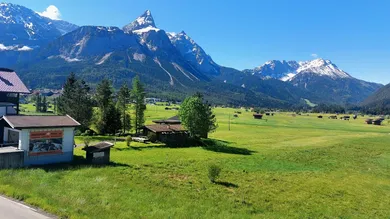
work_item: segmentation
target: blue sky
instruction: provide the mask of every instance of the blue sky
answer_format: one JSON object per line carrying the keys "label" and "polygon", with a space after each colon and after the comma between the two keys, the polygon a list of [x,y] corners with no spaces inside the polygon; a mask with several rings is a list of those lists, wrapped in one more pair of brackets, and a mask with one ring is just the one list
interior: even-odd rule
{"label": "blue sky", "polygon": [[325,1],[305,0],[195,0],[110,0],[10,0],[9,2],[23,5],[36,11],[42,12],[50,5],[54,5],[59,9],[62,19],[79,25],[123,26],[132,21],[147,9],[151,10],[153,16],[158,27],[170,32],[178,32],[183,30],[195,40],[218,64],[239,69],[252,68],[272,59],[299,60],[311,60],[315,54],[319,57],[332,60],[335,64],[355,77],[366,80],[384,83],[390,83],[390,1],[384,0],[329,0]]}

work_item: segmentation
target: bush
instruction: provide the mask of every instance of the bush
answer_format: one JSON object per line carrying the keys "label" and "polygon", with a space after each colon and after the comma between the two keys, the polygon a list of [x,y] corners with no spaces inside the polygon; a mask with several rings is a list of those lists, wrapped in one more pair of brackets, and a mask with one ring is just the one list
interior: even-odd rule
{"label": "bush", "polygon": [[132,140],[131,136],[127,136],[126,139],[126,143],[127,147],[130,147],[130,144]]}
{"label": "bush", "polygon": [[81,136],[82,134],[80,130],[78,129],[76,129],[75,132],[75,136]]}
{"label": "bush", "polygon": [[150,142],[155,143],[157,140],[157,135],[153,133],[148,133],[147,137]]}
{"label": "bush", "polygon": [[89,147],[89,145],[92,139],[90,138],[92,137],[86,136],[88,137],[84,137],[83,142],[84,142],[84,146],[85,148]]}
{"label": "bush", "polygon": [[218,166],[214,164],[208,167],[208,177],[212,183],[215,183],[219,176],[221,171],[221,168]]}

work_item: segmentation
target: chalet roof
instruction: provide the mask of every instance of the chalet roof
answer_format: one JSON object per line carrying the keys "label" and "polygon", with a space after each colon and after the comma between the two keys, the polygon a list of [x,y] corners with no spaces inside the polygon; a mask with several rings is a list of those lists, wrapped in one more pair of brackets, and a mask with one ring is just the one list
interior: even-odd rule
{"label": "chalet roof", "polygon": [[181,124],[181,119],[180,121],[179,116],[175,116],[164,120],[156,120],[152,121],[155,123],[162,124],[164,123],[165,124]]}
{"label": "chalet roof", "polygon": [[72,127],[81,126],[78,122],[68,115],[64,116],[33,116],[15,115],[9,116],[11,115],[7,115],[0,118],[5,120],[11,127],[15,129],[28,128],[44,128],[65,127]]}
{"label": "chalet roof", "polygon": [[86,147],[88,148],[84,148],[82,149],[88,152],[97,152],[102,151],[109,148],[114,146],[114,144],[110,142],[100,142],[92,146]]}
{"label": "chalet roof", "polygon": [[151,125],[147,125],[144,127],[156,133],[167,132],[182,132],[186,131],[182,125],[180,124],[170,125],[158,124],[155,124]]}
{"label": "chalet roof", "polygon": [[19,93],[30,93],[29,89],[27,88],[15,72],[12,70],[4,68],[0,68],[0,92]]}

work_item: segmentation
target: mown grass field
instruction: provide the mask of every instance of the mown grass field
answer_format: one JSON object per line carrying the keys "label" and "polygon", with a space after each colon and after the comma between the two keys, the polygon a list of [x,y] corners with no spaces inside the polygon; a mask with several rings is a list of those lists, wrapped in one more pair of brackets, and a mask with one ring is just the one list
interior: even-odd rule
{"label": "mown grass field", "polygon": [[[209,135],[217,144],[208,147],[170,148],[155,144],[132,143],[130,148],[126,147],[124,142],[118,142],[111,151],[111,158],[113,165],[100,167],[84,165],[70,165],[0,171],[0,193],[19,199],[42,208],[63,218],[233,218],[390,218],[390,125],[385,121],[383,126],[364,125],[364,118],[350,121],[319,119],[314,114],[292,117],[290,113],[279,113],[274,116],[267,116],[262,120],[253,120],[252,113],[243,111],[239,118],[231,117],[230,132],[228,128],[228,119],[235,109],[217,108],[215,112],[217,116],[219,126],[218,131]],[[162,107],[148,106],[147,115],[148,124],[154,119],[166,118],[175,115],[176,111],[165,111]],[[211,164],[217,164],[223,169],[217,184],[210,183],[207,176],[207,167]],[[76,160],[80,160],[85,153],[78,147],[75,152]],[[82,137],[77,137],[77,142],[82,144]]]}

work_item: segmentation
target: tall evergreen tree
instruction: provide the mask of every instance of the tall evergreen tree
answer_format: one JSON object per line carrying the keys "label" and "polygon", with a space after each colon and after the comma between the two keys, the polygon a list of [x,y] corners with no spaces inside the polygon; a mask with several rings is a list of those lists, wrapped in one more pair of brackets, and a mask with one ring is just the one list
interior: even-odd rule
{"label": "tall evergreen tree", "polygon": [[85,130],[89,127],[93,113],[92,102],[90,94],[89,95],[90,87],[83,80],[77,79],[74,73],[71,73],[68,77],[66,82],[63,88],[63,92],[61,96],[57,98],[57,110],[59,114],[68,114],[76,120],[81,123],[81,129]]}
{"label": "tall evergreen tree", "polygon": [[36,100],[35,104],[36,112],[41,112],[41,97],[39,93],[37,94],[36,95]]}
{"label": "tall evergreen tree", "polygon": [[103,79],[98,85],[96,89],[96,93],[95,98],[97,102],[99,109],[99,114],[96,123],[96,125],[101,135],[102,134],[114,134],[121,129],[121,123],[120,114],[118,110],[115,106],[113,100],[113,89],[111,83],[108,79]]}
{"label": "tall evergreen tree", "polygon": [[113,89],[111,83],[108,79],[104,79],[97,85],[95,97],[98,106],[103,113],[107,111],[109,106],[113,103]]}
{"label": "tall evergreen tree", "polygon": [[134,102],[134,115],[135,113],[134,122],[134,127],[137,133],[138,133],[140,128],[144,125],[145,121],[144,114],[145,109],[146,111],[145,98],[145,90],[143,85],[140,81],[139,77],[137,76],[133,79],[132,88],[132,92],[131,92]]}
{"label": "tall evergreen tree", "polygon": [[117,107],[121,115],[123,133],[127,132],[126,131],[131,129],[130,115],[127,113],[128,109],[128,105],[130,102],[130,90],[127,85],[128,84],[124,83],[118,92],[117,97]]}
{"label": "tall evergreen tree", "polygon": [[47,112],[47,103],[48,105],[47,100],[46,96],[43,96],[41,106],[41,112]]}

